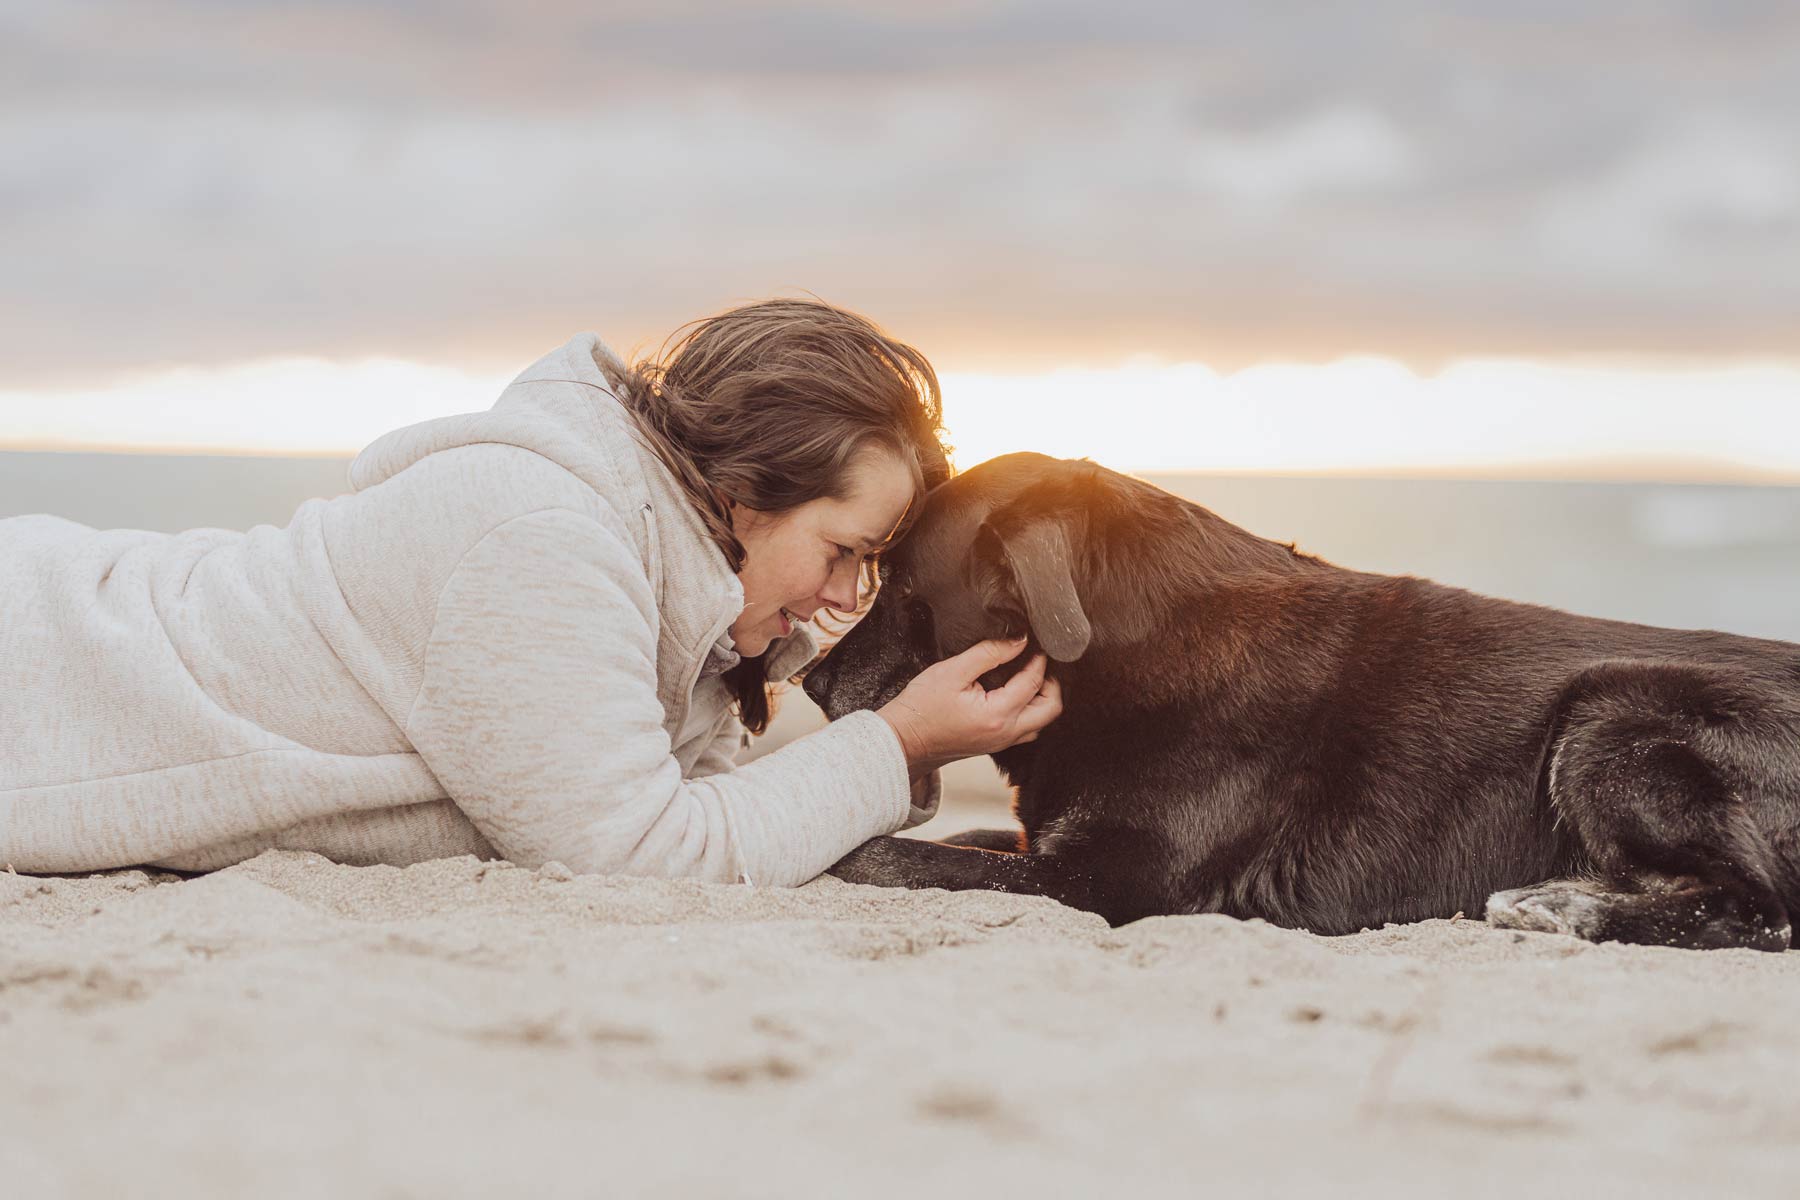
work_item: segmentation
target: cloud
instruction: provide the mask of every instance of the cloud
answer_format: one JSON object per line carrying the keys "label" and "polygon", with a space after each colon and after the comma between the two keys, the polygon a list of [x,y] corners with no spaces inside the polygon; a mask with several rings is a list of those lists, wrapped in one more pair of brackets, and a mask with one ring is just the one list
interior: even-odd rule
{"label": "cloud", "polygon": [[1390,121],[1368,110],[1340,108],[1318,112],[1278,129],[1256,135],[1234,134],[1197,137],[1189,156],[1189,174],[1198,187],[1238,204],[1281,206],[1313,196],[1385,190],[1405,184],[1415,175],[1418,165],[1412,147]]}
{"label": "cloud", "polygon": [[1628,272],[1641,264],[1654,264],[1661,246],[1691,241],[1715,256],[1730,249],[1722,244],[1735,236],[1761,243],[1764,235],[1789,239],[1800,233],[1800,163],[1785,132],[1752,119],[1726,114],[1699,114],[1685,119],[1601,172],[1554,191],[1539,210],[1541,234],[1552,247],[1593,268]]}
{"label": "cloud", "polygon": [[388,354],[514,366],[579,327],[631,344],[736,300],[802,287],[862,308],[956,365],[1096,363],[1139,352],[1230,366],[1260,359],[1375,351],[1423,361],[1457,354],[1607,351],[1721,355],[1789,353],[1800,284],[1795,208],[1800,11],[1781,3],[1277,5],[1022,3],[536,3],[68,3],[8,8],[0,34],[0,357],[11,383],[148,365],[298,354]]}

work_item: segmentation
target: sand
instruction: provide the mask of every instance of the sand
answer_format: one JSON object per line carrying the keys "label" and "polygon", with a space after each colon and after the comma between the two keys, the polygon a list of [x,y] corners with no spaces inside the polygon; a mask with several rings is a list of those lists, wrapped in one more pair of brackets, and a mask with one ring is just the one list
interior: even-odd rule
{"label": "sand", "polygon": [[1150,919],[1119,929],[1037,897],[864,888],[825,878],[794,891],[594,877],[453,858],[406,869],[343,867],[309,854],[273,853],[204,878],[126,871],[73,879],[0,875],[0,1174],[9,1195],[510,1196],[1495,1195],[1793,1195],[1800,1190],[1800,956],[1631,948],[1440,921],[1332,939],[1214,916]]}

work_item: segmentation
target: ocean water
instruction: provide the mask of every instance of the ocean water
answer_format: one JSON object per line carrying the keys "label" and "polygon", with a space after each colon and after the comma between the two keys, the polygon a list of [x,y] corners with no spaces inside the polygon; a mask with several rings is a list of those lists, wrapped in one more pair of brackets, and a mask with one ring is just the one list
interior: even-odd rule
{"label": "ocean water", "polygon": [[1709,628],[1800,642],[1800,487],[1669,484],[1166,476],[1154,481],[1252,531],[1360,570],[1423,576],[1479,592],[1606,617],[1676,627]]}
{"label": "ocean water", "polygon": [[[1424,576],[1477,591],[1606,617],[1682,627],[1702,627],[1800,641],[1800,487],[1161,475],[1147,478],[1250,530],[1357,569]],[[45,511],[97,526],[171,531],[202,526],[242,529],[261,523],[283,524],[302,500],[342,492],[348,459],[0,452],[0,517]]]}

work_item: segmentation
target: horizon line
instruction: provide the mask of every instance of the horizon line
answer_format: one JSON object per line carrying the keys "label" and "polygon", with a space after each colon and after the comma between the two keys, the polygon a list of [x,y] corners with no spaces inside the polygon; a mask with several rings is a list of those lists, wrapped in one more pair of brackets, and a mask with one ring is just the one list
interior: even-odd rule
{"label": "horizon line", "polygon": [[[1800,486],[1800,471],[1761,467],[1732,460],[1697,457],[1620,455],[1573,458],[1547,457],[1437,466],[1406,463],[1305,467],[1274,465],[1267,467],[1135,467],[1128,464],[1099,463],[1123,474],[1149,478],[1196,476],[1221,478],[1374,480],[1460,482],[1570,483],[1702,486]],[[0,440],[0,454],[56,454],[143,458],[192,458],[350,462],[360,451],[217,446],[210,444],[179,445]],[[956,466],[959,474],[989,460],[985,458]]]}

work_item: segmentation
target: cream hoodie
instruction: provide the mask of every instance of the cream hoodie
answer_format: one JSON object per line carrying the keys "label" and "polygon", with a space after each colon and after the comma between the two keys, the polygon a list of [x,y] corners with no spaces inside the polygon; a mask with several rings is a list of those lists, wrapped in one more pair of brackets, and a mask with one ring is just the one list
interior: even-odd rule
{"label": "cream hoodie", "polygon": [[[287,526],[164,534],[95,530],[47,515],[0,520],[0,869],[60,873],[147,863],[207,871],[276,847],[313,850],[349,864],[403,864],[467,852],[533,866],[555,859],[576,870],[797,885],[860,843],[930,815],[910,808],[906,766],[894,732],[874,713],[858,713],[735,770],[743,736],[718,673],[734,661],[726,630],[743,606],[742,588],[671,475],[640,442],[598,365],[611,352],[585,334],[526,370],[487,412],[430,421],[383,436],[352,463],[350,495],[304,503]],[[772,678],[796,671],[815,651],[804,628],[769,649]]]}

